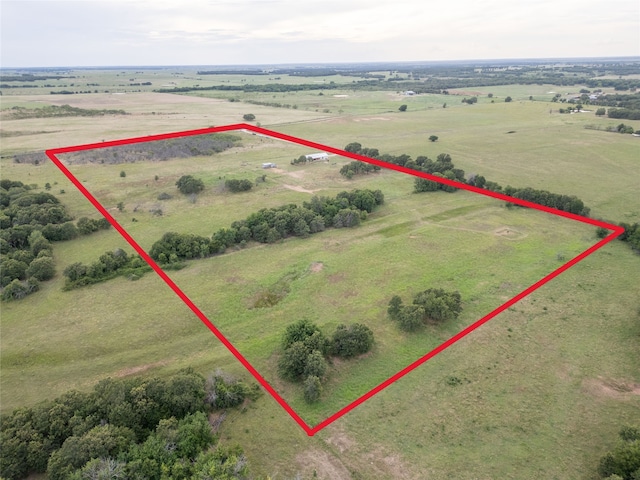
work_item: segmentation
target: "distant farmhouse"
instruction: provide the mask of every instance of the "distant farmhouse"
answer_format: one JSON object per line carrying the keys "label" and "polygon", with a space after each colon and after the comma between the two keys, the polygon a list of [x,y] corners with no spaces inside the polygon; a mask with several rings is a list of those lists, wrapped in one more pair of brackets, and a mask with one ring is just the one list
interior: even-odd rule
{"label": "distant farmhouse", "polygon": [[277,164],[269,162],[270,163],[263,163],[262,166],[263,169],[276,168],[277,168]]}
{"label": "distant farmhouse", "polygon": [[306,160],[309,161],[328,160],[329,156],[326,152],[321,152],[317,153],[309,154],[305,155]]}

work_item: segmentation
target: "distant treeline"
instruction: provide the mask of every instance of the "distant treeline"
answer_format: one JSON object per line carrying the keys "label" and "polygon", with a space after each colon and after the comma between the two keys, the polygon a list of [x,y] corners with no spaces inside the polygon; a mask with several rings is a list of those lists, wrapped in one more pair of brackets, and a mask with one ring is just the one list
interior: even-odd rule
{"label": "distant treeline", "polygon": [[20,74],[22,75],[4,75],[0,76],[0,81],[15,82],[29,82],[49,80],[73,79],[78,77],[74,76],[46,75]]}
{"label": "distant treeline", "polygon": [[197,71],[197,75],[268,75],[269,73],[262,70],[243,70],[223,70],[201,71]]}
{"label": "distant treeline", "polygon": [[7,111],[11,119],[53,118],[54,117],[86,117],[110,115],[127,115],[127,112],[121,109],[86,109],[75,107],[66,104],[61,106],[52,105],[31,109],[16,106]]}

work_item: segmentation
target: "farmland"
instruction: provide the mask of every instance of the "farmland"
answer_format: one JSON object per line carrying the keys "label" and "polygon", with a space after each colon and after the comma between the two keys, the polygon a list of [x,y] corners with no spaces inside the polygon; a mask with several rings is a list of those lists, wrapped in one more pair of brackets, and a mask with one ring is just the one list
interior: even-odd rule
{"label": "farmland", "polygon": [[[337,172],[349,159],[335,156],[326,162],[293,167],[289,161],[310,150],[269,138],[239,133],[241,145],[211,156],[120,164],[72,164],[69,168],[146,250],[168,230],[207,236],[258,209],[308,201],[314,194],[328,196],[358,188],[381,189],[386,202],[355,229],[330,229],[306,239],[291,238],[271,245],[253,245],[194,262],[169,275],[310,424],[319,422],[596,242],[595,228],[533,210],[505,208],[502,202],[467,192],[414,194],[412,177],[388,170],[347,180]],[[265,395],[243,410],[230,411],[220,431],[223,442],[242,444],[256,476],[339,478],[459,478],[472,474],[479,478],[594,478],[598,458],[613,446],[618,429],[639,419],[640,258],[617,240],[595,253],[310,439],[273,400]],[[124,116],[3,119],[2,176],[42,187],[47,182],[76,218],[99,214],[50,161],[35,165],[13,163],[12,155],[56,147],[242,122],[243,114],[252,113],[263,127],[340,148],[355,141],[384,153],[435,156],[449,152],[456,166],[504,185],[527,186],[580,197],[591,209],[591,216],[617,222],[639,221],[637,137],[603,131],[618,120],[596,117],[593,112],[559,115],[550,92],[573,93],[579,86],[507,85],[411,96],[399,92],[343,89],[275,94],[207,91],[193,95],[144,92],[40,95],[15,89],[3,97],[3,108],[69,104],[77,108],[125,110]],[[87,390],[105,376],[168,375],[188,365],[205,375],[218,367],[249,380],[249,374],[154,273],[134,282],[121,278],[73,291],[63,291],[63,267],[75,262],[92,262],[105,251],[129,247],[116,231],[111,230],[53,245],[59,274],[26,300],[2,304],[2,412],[50,398],[72,389]],[[299,388],[278,379],[276,369],[280,338],[287,324],[308,317],[329,333],[338,324],[361,320],[375,331],[374,351],[358,359],[333,365],[321,402],[307,406]],[[464,313],[454,322],[408,335],[386,318],[386,304],[394,293],[406,298],[433,285],[461,291]],[[270,309],[249,308],[255,295],[284,279],[290,279],[286,298]],[[194,201],[176,191],[175,180],[188,173],[202,179],[207,187]],[[254,178],[267,176],[249,192],[233,194],[223,189],[224,178]],[[100,72],[96,83],[115,82],[120,72]],[[477,94],[478,104],[461,104],[461,98]],[[336,77],[279,81],[338,81]],[[259,105],[255,102],[297,105],[292,108]],[[262,170],[264,162],[278,163],[278,169]],[[597,122],[604,130],[585,129]],[[174,198],[157,200],[164,191]]]}

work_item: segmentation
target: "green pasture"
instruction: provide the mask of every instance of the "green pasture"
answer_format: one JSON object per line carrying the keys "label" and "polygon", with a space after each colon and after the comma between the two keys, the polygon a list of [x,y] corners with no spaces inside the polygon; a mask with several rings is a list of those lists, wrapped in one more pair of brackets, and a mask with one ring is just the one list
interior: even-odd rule
{"label": "green pasture", "polygon": [[[242,133],[242,145],[211,157],[114,165],[74,164],[68,167],[145,249],[168,230],[208,235],[255,210],[358,188],[382,189],[387,202],[356,229],[330,230],[306,239],[290,239],[274,245],[255,245],[196,262],[169,275],[310,424],[320,421],[530,285],[595,242],[595,228],[532,210],[504,208],[498,201],[465,192],[412,194],[412,178],[388,170],[348,181],[337,173],[347,159],[330,156],[330,161],[294,167],[288,163],[310,149]],[[283,478],[368,478],[523,478],[594,479],[598,458],[613,447],[618,429],[640,418],[638,327],[640,260],[626,245],[614,241],[310,439],[268,394],[228,416],[219,432],[224,442],[242,444],[255,474]],[[90,108],[122,108],[132,115],[116,117],[3,120],[2,131],[39,133],[2,137],[2,176],[42,187],[47,181],[74,216],[99,216],[93,207],[49,161],[36,166],[12,163],[11,153],[240,122],[244,113],[253,113],[262,126],[340,148],[354,140],[385,153],[435,156],[450,152],[456,166],[506,185],[526,186],[579,196],[597,217],[629,222],[640,221],[640,202],[637,195],[638,138],[583,128],[588,124],[615,125],[621,122],[592,114],[559,115],[557,104],[537,99],[560,87],[540,86],[474,87],[474,91],[494,93],[494,104],[484,94],[474,106],[460,103],[461,95],[406,96],[387,92],[314,91],[274,98],[263,94],[246,98],[297,104],[299,109],[273,108],[215,98],[145,93],[120,95],[10,96],[15,105],[34,105],[40,101]],[[104,251],[128,246],[116,231],[110,230],[54,245],[58,275],[23,302],[2,303],[0,405],[3,412],[56,396],[72,388],[87,390],[105,376],[167,375],[189,365],[206,375],[218,367],[249,380],[246,370],[153,272],[134,282],[121,278],[65,293],[61,270],[73,261],[91,262]],[[286,325],[305,316],[330,333],[339,322],[364,322],[375,331],[375,349],[363,358],[333,364],[319,405],[305,405],[299,387],[279,380],[276,373],[279,338]],[[408,301],[414,292],[434,286],[461,290],[465,310],[457,321],[413,335],[403,334],[385,317],[386,303],[396,292]],[[254,296],[285,278],[290,291],[278,305],[267,309],[250,309]],[[207,189],[192,202],[178,193],[174,182],[185,173],[204,179]],[[267,180],[246,193],[230,194],[221,190],[225,178],[255,179],[264,174]],[[278,163],[278,170],[262,170],[263,162]],[[168,201],[156,199],[163,191],[174,196]],[[396,111],[401,103],[410,105],[406,113]],[[149,212],[160,207],[162,217]]]}

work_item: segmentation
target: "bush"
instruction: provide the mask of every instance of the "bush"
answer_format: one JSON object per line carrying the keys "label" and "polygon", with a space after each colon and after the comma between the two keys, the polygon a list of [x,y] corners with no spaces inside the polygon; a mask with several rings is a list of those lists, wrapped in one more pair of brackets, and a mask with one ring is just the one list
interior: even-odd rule
{"label": "bush", "polygon": [[317,402],[320,398],[322,391],[322,387],[321,382],[319,378],[315,376],[310,376],[305,379],[304,385],[304,398],[307,403],[313,403]]}
{"label": "bush", "polygon": [[191,194],[195,194],[199,193],[204,190],[204,184],[201,180],[194,177],[190,175],[185,175],[180,178],[176,183],[177,188],[181,193],[186,195]]}
{"label": "bush", "polygon": [[357,323],[347,326],[343,325],[339,325],[333,335],[331,353],[342,358],[348,358],[368,352],[373,345],[374,339],[373,332],[367,326]]}
{"label": "bush", "polygon": [[405,112],[407,110],[407,106],[408,105],[404,104],[400,106],[398,110],[402,112]]}
{"label": "bush", "polygon": [[254,114],[244,114],[243,117],[244,120],[247,121],[252,121],[256,118]]}
{"label": "bush", "polygon": [[40,281],[45,281],[51,279],[55,274],[55,264],[53,258],[45,256],[43,257],[37,258],[31,262],[26,272],[28,277],[33,277]]}
{"label": "bush", "polygon": [[232,192],[236,193],[251,190],[253,183],[249,180],[245,179],[239,180],[235,179],[225,180],[225,187]]}
{"label": "bush", "polygon": [[326,361],[324,357],[320,351],[315,350],[307,356],[305,367],[303,373],[304,377],[314,376],[321,379],[325,376],[328,366]]}

